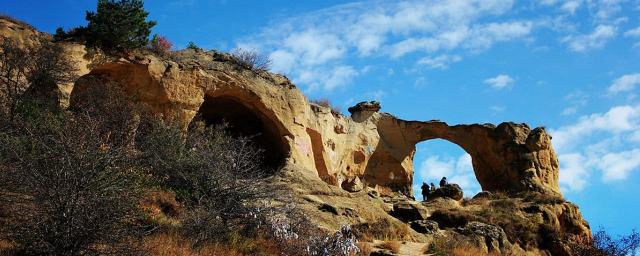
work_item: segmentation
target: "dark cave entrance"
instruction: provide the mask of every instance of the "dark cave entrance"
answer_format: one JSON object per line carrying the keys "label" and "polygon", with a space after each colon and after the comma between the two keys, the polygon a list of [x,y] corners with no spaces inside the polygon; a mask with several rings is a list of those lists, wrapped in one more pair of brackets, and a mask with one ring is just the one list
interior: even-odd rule
{"label": "dark cave entrance", "polygon": [[286,155],[286,149],[275,123],[258,110],[251,107],[247,107],[238,100],[232,97],[226,96],[222,96],[216,97],[205,94],[204,101],[199,110],[198,113],[207,126],[221,124],[225,122],[229,124],[228,131],[234,136],[250,136],[255,145],[263,150],[263,161],[262,165],[269,171],[275,172],[284,164]]}

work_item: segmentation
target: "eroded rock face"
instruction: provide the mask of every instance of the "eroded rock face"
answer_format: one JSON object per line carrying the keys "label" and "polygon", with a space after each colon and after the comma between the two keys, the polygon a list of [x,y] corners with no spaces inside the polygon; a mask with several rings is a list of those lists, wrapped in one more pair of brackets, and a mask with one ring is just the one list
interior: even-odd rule
{"label": "eroded rock face", "polygon": [[[244,70],[233,64],[230,55],[223,53],[185,50],[174,53],[174,61],[164,60],[149,55],[145,61],[134,62],[121,59],[92,69],[89,74],[79,80],[74,90],[81,90],[91,76],[109,77],[116,81],[124,81],[127,92],[137,95],[138,99],[151,105],[150,111],[167,119],[188,124],[198,112],[208,123],[213,124],[223,119],[232,121],[233,126],[250,134],[264,134],[264,139],[259,143],[266,151],[268,159],[278,159],[272,164],[273,168],[291,165],[304,167],[308,175],[317,177],[334,186],[340,186],[346,181],[358,180],[372,187],[378,186],[412,195],[413,159],[416,144],[422,141],[439,138],[447,140],[458,145],[471,155],[476,176],[483,190],[512,192],[531,191],[561,195],[558,183],[558,160],[551,145],[551,138],[542,128],[530,129],[526,124],[504,123],[497,126],[486,124],[458,125],[452,126],[440,121],[405,121],[388,114],[375,112],[381,108],[379,102],[364,102],[351,109],[353,118],[341,115],[334,115],[329,108],[311,104],[296,86],[286,77],[263,72]],[[252,120],[250,125],[242,120]]]}
{"label": "eroded rock face", "polygon": [[[266,72],[246,70],[236,65],[229,54],[212,51],[188,50],[173,52],[168,60],[150,55],[141,60],[117,56],[108,56],[95,49],[91,49],[79,44],[67,43],[66,48],[70,57],[78,64],[82,77],[74,84],[60,89],[71,93],[71,105],[76,94],[97,80],[108,78],[123,83],[126,91],[149,106],[149,112],[166,120],[187,125],[199,114],[208,124],[215,124],[227,119],[241,133],[265,135],[255,142],[265,150],[265,158],[270,159],[269,167],[294,172],[301,177],[354,192],[363,190],[375,199],[383,191],[396,191],[411,196],[414,171],[413,160],[417,143],[433,139],[443,139],[462,147],[471,157],[475,174],[484,191],[495,192],[536,191],[545,194],[562,196],[558,183],[559,162],[551,144],[551,138],[543,128],[532,129],[525,124],[506,122],[496,126],[491,124],[450,125],[441,121],[407,121],[386,113],[377,113],[381,108],[380,102],[363,102],[349,109],[350,117],[333,113],[329,108],[310,103],[302,93],[287,77]],[[577,206],[567,203],[538,208],[543,220],[580,239],[591,240],[589,224],[583,220]],[[51,40],[49,35],[38,32],[33,28],[0,19],[0,36],[18,38],[26,45],[36,44],[42,40]],[[413,205],[398,205],[395,212],[405,209],[415,214]],[[426,216],[419,212],[411,218],[420,219]],[[469,227],[470,232],[485,229]]]}

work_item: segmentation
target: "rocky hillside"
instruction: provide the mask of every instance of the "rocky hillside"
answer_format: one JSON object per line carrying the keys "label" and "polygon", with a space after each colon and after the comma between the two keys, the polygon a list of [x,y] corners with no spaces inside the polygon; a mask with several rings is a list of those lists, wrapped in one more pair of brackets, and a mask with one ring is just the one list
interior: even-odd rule
{"label": "rocky hillside", "polygon": [[[108,78],[125,83],[125,91],[141,102],[147,103],[149,113],[186,126],[197,116],[210,125],[228,121],[238,133],[255,136],[255,143],[265,150],[266,166],[276,171],[273,184],[286,187],[303,210],[316,218],[323,227],[335,230],[347,223],[365,230],[382,221],[385,230],[404,230],[400,236],[369,236],[362,239],[371,243],[374,251],[384,251],[384,240],[404,240],[394,253],[419,256],[429,244],[455,247],[472,246],[483,252],[514,253],[518,255],[570,255],[569,243],[592,243],[590,226],[581,216],[578,206],[564,200],[558,184],[559,164],[549,136],[543,128],[532,129],[527,125],[508,122],[497,124],[470,124],[450,125],[441,121],[407,121],[379,111],[383,108],[379,102],[363,102],[349,109],[350,116],[333,113],[330,108],[311,103],[299,89],[285,76],[242,68],[231,55],[214,51],[194,50],[181,50],[164,57],[151,55],[127,56],[109,55],[77,43],[60,43],[65,45],[70,59],[79,66],[80,78],[73,84],[60,86],[69,96],[62,102],[73,106],[75,95],[85,90],[92,78]],[[471,156],[475,174],[484,191],[471,199],[464,199],[462,192],[445,193],[426,202],[415,201],[412,193],[413,161],[417,143],[432,139],[444,139],[460,146]],[[18,39],[23,45],[37,45],[41,40],[50,41],[52,36],[37,31],[29,25],[0,19],[0,36]],[[437,246],[431,246],[431,253],[437,253]]]}

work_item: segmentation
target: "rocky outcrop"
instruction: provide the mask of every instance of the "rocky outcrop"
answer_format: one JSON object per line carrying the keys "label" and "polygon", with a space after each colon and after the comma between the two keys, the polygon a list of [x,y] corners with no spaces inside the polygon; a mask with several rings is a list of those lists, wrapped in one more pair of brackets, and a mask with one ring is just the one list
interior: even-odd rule
{"label": "rocky outcrop", "polygon": [[450,198],[456,200],[461,200],[463,197],[463,191],[458,184],[448,184],[446,185],[438,188],[434,191],[430,193],[429,197],[430,199],[441,198]]}
{"label": "rocky outcrop", "polygon": [[469,223],[461,229],[461,233],[465,234],[475,243],[477,247],[481,248],[484,252],[505,253],[511,250],[511,244],[508,240],[506,235],[502,228],[474,221]]}

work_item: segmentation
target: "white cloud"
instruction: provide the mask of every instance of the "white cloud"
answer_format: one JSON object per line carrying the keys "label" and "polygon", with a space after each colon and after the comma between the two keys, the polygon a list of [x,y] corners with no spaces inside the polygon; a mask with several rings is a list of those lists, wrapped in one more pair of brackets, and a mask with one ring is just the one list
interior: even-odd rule
{"label": "white cloud", "polygon": [[608,87],[608,91],[610,94],[614,94],[620,92],[626,91],[630,91],[634,89],[636,85],[640,84],[640,73],[637,73],[633,74],[625,75],[613,81],[612,85]]}
{"label": "white cloud", "polygon": [[515,81],[515,80],[509,76],[502,74],[504,75],[499,75],[493,78],[490,78],[483,81],[483,83],[488,84],[493,88],[496,89],[502,89],[511,85],[516,82]]}
{"label": "white cloud", "polygon": [[580,138],[588,136],[596,132],[606,132],[615,134],[617,133],[633,131],[640,126],[640,104],[635,106],[619,106],[612,108],[605,114],[598,113],[581,117],[577,123],[572,125],[564,126],[556,130],[549,130],[553,137],[553,145],[559,152],[567,152],[573,149],[577,143],[582,140]]}
{"label": "white cloud", "polygon": [[616,153],[609,153],[603,156],[599,162],[599,167],[603,172],[603,181],[608,182],[626,179],[630,172],[636,169],[640,166],[640,149],[633,149],[633,150]]}
{"label": "white cloud", "polygon": [[591,34],[583,35],[572,36],[572,35],[566,37],[561,41],[568,44],[570,50],[578,52],[584,52],[591,49],[598,49],[603,47],[607,42],[615,37],[617,33],[617,27],[609,25],[598,25]]}
{"label": "white cloud", "polygon": [[425,65],[430,68],[432,69],[437,68],[443,69],[447,69],[449,64],[461,61],[461,57],[457,55],[450,56],[450,55],[443,54],[434,58],[429,57],[425,57],[421,59],[416,63],[419,65]]}
{"label": "white cloud", "polygon": [[631,29],[625,32],[624,35],[626,37],[636,37],[640,36],[640,26],[633,29]]}
{"label": "white cloud", "polygon": [[[448,51],[459,50],[476,52],[488,49],[497,43],[521,39],[529,36],[534,28],[534,23],[525,19],[502,22],[484,22],[488,18],[498,17],[507,13],[513,8],[514,0],[461,0],[457,1],[437,0],[426,2],[422,0],[411,0],[399,2],[372,0],[372,1],[344,4],[286,19],[273,21],[272,26],[265,28],[258,34],[242,41],[247,44],[258,44],[261,48],[271,52],[270,56],[274,59],[273,70],[287,73],[297,82],[309,87],[336,84],[328,80],[332,76],[311,74],[315,72],[330,70],[338,66],[350,66],[347,58],[354,57],[365,58],[372,55],[396,58],[419,51],[431,55],[416,63],[432,68],[445,68],[450,64],[461,60],[460,54],[450,54],[438,51]],[[326,89],[335,88],[339,86],[330,86]]]}
{"label": "white cloud", "polygon": [[588,181],[590,174],[585,164],[586,160],[582,154],[578,153],[573,153],[569,154],[565,154],[559,155],[559,160],[561,167],[559,174],[559,183],[563,190],[571,192],[578,192],[584,189],[588,185]]}
{"label": "white cloud", "polygon": [[574,14],[577,8],[578,9],[580,7],[581,3],[580,1],[568,1],[561,6],[561,10]]}
{"label": "white cloud", "polygon": [[630,144],[625,142],[631,141],[636,142],[640,141],[640,104],[633,106],[615,106],[605,113],[597,113],[579,118],[578,122],[555,129],[550,129],[549,132],[553,137],[552,143],[559,157],[561,167],[560,174],[560,183],[564,190],[571,192],[578,192],[586,187],[589,183],[589,176],[597,170],[603,175],[599,178],[605,182],[621,181],[628,177],[630,173],[637,171],[640,167],[640,149],[637,144]]}

